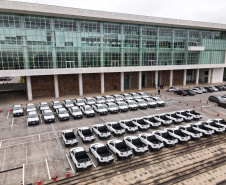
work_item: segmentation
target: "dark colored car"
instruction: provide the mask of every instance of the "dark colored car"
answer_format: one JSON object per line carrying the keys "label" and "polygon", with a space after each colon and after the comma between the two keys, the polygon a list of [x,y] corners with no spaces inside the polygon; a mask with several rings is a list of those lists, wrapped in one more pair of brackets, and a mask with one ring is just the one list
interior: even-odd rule
{"label": "dark colored car", "polygon": [[224,90],[223,89],[222,86],[213,86],[216,88],[220,91]]}
{"label": "dark colored car", "polygon": [[197,94],[193,91],[189,89],[185,89],[187,90],[183,90],[187,93],[187,95],[193,96]]}
{"label": "dark colored car", "polygon": [[208,92],[214,92],[213,88],[211,87],[204,87],[207,91]]}
{"label": "dark colored car", "polygon": [[209,96],[208,100],[214,102],[218,103],[219,102],[220,102],[222,98],[219,96]]}
{"label": "dark colored car", "polygon": [[187,96],[187,92],[186,92],[182,90],[178,90],[173,92],[178,95],[179,95],[183,96],[181,95],[186,96]]}

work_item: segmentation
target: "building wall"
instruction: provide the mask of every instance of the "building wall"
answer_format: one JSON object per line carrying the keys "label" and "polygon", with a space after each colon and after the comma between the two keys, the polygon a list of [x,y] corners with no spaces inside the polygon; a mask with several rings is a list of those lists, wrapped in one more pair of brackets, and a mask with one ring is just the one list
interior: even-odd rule
{"label": "building wall", "polygon": [[174,71],[173,72],[173,85],[183,85],[183,83],[184,71],[182,70],[176,70]]}
{"label": "building wall", "polygon": [[105,91],[114,91],[118,90],[116,91],[120,90],[120,73],[105,73],[104,76],[104,81]]}
{"label": "building wall", "polygon": [[52,96],[55,96],[54,83],[54,77],[53,75],[50,75],[46,76],[31,76],[31,81],[32,91],[33,97]]}
{"label": "building wall", "polygon": [[146,87],[153,87],[153,81],[155,73],[154,71],[147,71],[146,73],[145,71],[146,77]]}
{"label": "building wall", "polygon": [[223,78],[224,68],[214,68],[216,69],[212,69],[212,79],[211,83],[216,83],[223,82]]}
{"label": "building wall", "polygon": [[169,70],[167,71],[163,71],[162,74],[162,85],[164,85],[169,86],[170,80],[170,71]]}
{"label": "building wall", "polygon": [[101,91],[101,84],[100,73],[96,74],[94,73],[90,73],[92,74],[83,74],[83,90],[84,94],[87,93],[92,93],[96,92],[100,93]]}
{"label": "building wall", "polygon": [[78,94],[79,92],[79,88],[78,75],[76,74],[69,74],[65,75],[60,75],[58,76],[59,90],[59,94],[61,95],[74,94]]}
{"label": "building wall", "polygon": [[131,89],[137,89],[138,87],[138,72],[131,72],[130,75],[130,85]]}

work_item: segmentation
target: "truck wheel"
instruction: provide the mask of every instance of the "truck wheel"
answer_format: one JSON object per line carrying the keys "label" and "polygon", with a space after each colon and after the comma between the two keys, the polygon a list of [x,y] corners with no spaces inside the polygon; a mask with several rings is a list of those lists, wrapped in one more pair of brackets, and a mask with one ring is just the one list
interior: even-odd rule
{"label": "truck wheel", "polygon": [[119,161],[120,159],[120,157],[117,153],[116,156]]}
{"label": "truck wheel", "polygon": [[101,164],[99,160],[98,158],[97,161],[98,165],[102,165]]}

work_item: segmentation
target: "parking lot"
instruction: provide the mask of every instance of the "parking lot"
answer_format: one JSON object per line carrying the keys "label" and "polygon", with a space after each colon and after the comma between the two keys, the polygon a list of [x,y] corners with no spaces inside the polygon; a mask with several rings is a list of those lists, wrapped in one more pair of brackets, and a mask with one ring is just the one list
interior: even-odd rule
{"label": "parking lot", "polygon": [[[33,183],[36,184],[39,176],[42,182],[44,181],[51,180],[54,172],[59,177],[65,177],[67,168],[71,174],[76,173],[73,163],[69,157],[69,150],[74,147],[65,147],[60,136],[62,130],[71,128],[77,133],[77,128],[84,126],[90,126],[97,124],[135,118],[181,110],[192,109],[202,114],[202,121],[218,118],[226,119],[225,109],[215,106],[215,103],[207,102],[209,95],[222,95],[226,94],[224,91],[219,92],[198,94],[194,96],[188,96],[182,97],[169,92],[161,91],[161,98],[165,101],[166,105],[164,107],[150,108],[134,111],[129,111],[125,113],[111,114],[104,116],[96,116],[92,118],[84,118],[74,120],[71,116],[69,121],[65,121],[59,122],[58,117],[56,122],[52,124],[45,124],[42,119],[39,125],[29,127],[26,123],[26,116],[13,118],[11,109],[9,105],[2,106],[2,111],[0,115],[1,120],[0,125],[0,183],[4,185],[13,184],[19,184],[24,177],[25,184]],[[119,139],[123,139],[124,136],[129,135],[137,135],[144,132],[149,133],[157,129],[150,129],[147,131],[139,131],[135,133],[117,137]],[[88,151],[90,143],[83,144],[80,138],[76,134],[78,141],[78,146],[84,147]],[[98,166],[97,162],[90,152],[89,155],[94,163],[93,171]],[[97,142],[106,144],[107,140],[99,140],[96,136],[96,140],[92,143]],[[154,96],[156,92],[152,91],[144,91],[149,95]],[[161,126],[156,130],[162,130],[168,127],[165,127]],[[172,124],[169,127],[173,127],[176,125]],[[116,137],[111,136],[111,139]],[[188,124],[183,122],[182,124]]]}

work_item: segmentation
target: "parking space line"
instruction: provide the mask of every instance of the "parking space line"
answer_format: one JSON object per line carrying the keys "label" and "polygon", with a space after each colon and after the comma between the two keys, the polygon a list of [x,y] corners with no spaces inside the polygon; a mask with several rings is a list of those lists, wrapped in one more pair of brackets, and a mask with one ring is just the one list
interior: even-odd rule
{"label": "parking space line", "polygon": [[39,133],[39,141],[41,141],[41,138]]}
{"label": "parking space line", "polygon": [[106,124],[107,122],[107,120],[101,116],[99,116]]}
{"label": "parking space line", "polygon": [[51,178],[49,168],[48,163],[46,158],[45,160],[47,168],[48,176],[49,176],[49,180],[51,180]]}
{"label": "parking space line", "polygon": [[39,117],[42,124],[42,119],[40,114]]}
{"label": "parking space line", "polygon": [[0,143],[0,149],[2,144],[2,139]]}
{"label": "parking space line", "polygon": [[44,142],[47,155],[48,160],[49,158],[49,154],[47,149],[46,142],[45,144]]}
{"label": "parking space line", "polygon": [[147,115],[151,115],[147,113],[139,109],[139,111],[145,113]]}
{"label": "parking space line", "polygon": [[94,167],[96,168],[96,166],[92,160],[92,162]]}
{"label": "parking space line", "polygon": [[7,119],[8,119],[10,111],[8,111]]}
{"label": "parking space line", "polygon": [[6,150],[5,148],[4,154],[2,167],[2,170],[3,172],[5,158]]}
{"label": "parking space line", "polygon": [[23,163],[23,170],[22,183],[25,184],[25,165]]}
{"label": "parking space line", "polygon": [[73,173],[75,173],[75,172],[72,166],[67,154],[66,153],[66,157],[68,161]]}
{"label": "parking space line", "polygon": [[11,127],[13,127],[14,119],[13,117]]}

